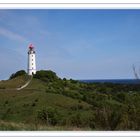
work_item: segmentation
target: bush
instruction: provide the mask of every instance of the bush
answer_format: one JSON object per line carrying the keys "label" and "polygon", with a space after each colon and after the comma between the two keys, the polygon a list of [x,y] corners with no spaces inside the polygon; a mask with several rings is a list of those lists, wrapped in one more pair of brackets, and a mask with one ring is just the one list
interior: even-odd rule
{"label": "bush", "polygon": [[74,105],[70,107],[71,110],[76,111],[84,109],[83,105],[81,104],[77,104],[79,105]]}
{"label": "bush", "polygon": [[19,76],[25,75],[27,73],[23,70],[19,70],[21,71],[17,71],[17,72],[12,74],[9,79],[11,79],[15,78]]}
{"label": "bush", "polygon": [[117,96],[117,98],[120,102],[124,102],[126,98],[126,93],[119,93],[115,95]]}
{"label": "bush", "polygon": [[50,70],[40,70],[39,72],[38,70],[34,76],[34,78],[36,78],[47,82],[51,82],[57,80],[58,80],[58,78],[55,72],[54,72]]}
{"label": "bush", "polygon": [[59,116],[61,116],[58,112],[56,108],[48,107],[50,108],[43,109],[39,111],[38,111],[37,115],[37,119],[41,121],[41,122],[49,125],[53,125],[53,126],[59,123],[61,119],[61,117]]}
{"label": "bush", "polygon": [[0,89],[7,89],[3,86],[0,86]]}
{"label": "bush", "polygon": [[75,126],[80,127],[82,123],[81,117],[80,113],[76,112],[78,113],[73,114],[71,118],[70,117],[72,125]]}
{"label": "bush", "polygon": [[33,103],[32,105],[33,107],[36,106],[36,103]]}
{"label": "bush", "polygon": [[70,82],[74,84],[78,83],[78,81],[76,80],[70,79]]}
{"label": "bush", "polygon": [[66,81],[68,79],[64,78],[63,77],[63,81]]}
{"label": "bush", "polygon": [[5,104],[8,104],[9,103],[7,99],[5,102]]}

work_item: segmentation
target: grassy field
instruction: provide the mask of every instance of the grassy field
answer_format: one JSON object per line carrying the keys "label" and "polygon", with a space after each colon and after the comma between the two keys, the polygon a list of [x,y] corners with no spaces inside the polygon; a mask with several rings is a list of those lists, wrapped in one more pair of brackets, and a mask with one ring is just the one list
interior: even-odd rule
{"label": "grassy field", "polygon": [[9,80],[4,80],[0,81],[0,89],[14,89],[19,87],[25,84],[30,78],[30,76],[20,76],[13,79]]}
{"label": "grassy field", "polygon": [[4,81],[0,81],[0,130],[140,130],[140,85],[114,84],[109,83],[105,84],[101,84],[97,83],[91,84],[82,83],[73,80],[61,79],[55,75],[55,73],[48,71],[46,72],[42,72],[37,75],[35,75],[29,85],[25,88],[21,90],[16,90],[16,88],[21,86],[25,84],[30,78],[29,76],[25,75],[15,77],[10,80]]}
{"label": "grassy field", "polygon": [[[32,81],[27,88],[24,89],[19,91],[14,88],[19,87],[19,85],[25,84],[26,80],[26,76],[21,76],[14,79],[6,81],[2,81],[0,82],[0,86],[5,87],[5,88],[0,89],[0,120],[1,118],[0,125],[0,130],[36,130],[34,129],[41,130],[67,130],[80,129],[78,130],[84,129],[84,128],[60,126],[54,126],[56,127],[48,126],[44,126],[41,122],[37,124],[37,114],[40,110],[48,108],[54,108],[63,113],[60,114],[64,114],[63,118],[69,115],[69,110],[74,107],[83,106],[82,110],[78,111],[83,115],[89,114],[90,112],[89,111],[91,107],[91,105],[85,102],[80,102],[77,100],[72,98],[57,94],[50,93],[46,91],[47,84],[38,79],[33,79]],[[72,112],[74,113],[77,111],[75,110]],[[60,120],[61,122],[61,117]]]}

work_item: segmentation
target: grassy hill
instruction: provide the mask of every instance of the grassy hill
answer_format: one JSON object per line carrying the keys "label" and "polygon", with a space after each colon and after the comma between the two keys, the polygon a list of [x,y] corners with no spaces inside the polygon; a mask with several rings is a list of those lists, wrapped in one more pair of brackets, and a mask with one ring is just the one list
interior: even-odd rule
{"label": "grassy hill", "polygon": [[27,76],[19,76],[13,79],[8,80],[4,80],[0,81],[0,89],[12,89],[20,87],[20,86],[25,84],[29,79],[30,77],[26,75]]}
{"label": "grassy hill", "polygon": [[[5,88],[4,89],[0,89],[0,120],[1,118],[0,125],[0,129],[3,130],[7,130],[11,129],[16,130],[47,130],[51,129],[53,130],[58,129],[63,130],[61,124],[58,128],[56,127],[51,127],[51,122],[46,122],[47,120],[38,119],[38,114],[42,112],[47,109],[53,112],[55,112],[59,111],[59,114],[63,114],[60,116],[56,114],[56,119],[59,119],[60,123],[65,117],[65,121],[69,121],[69,115],[75,114],[78,107],[81,106],[82,108],[83,109],[79,109],[79,113],[84,116],[83,117],[90,113],[90,111],[91,105],[85,102],[80,102],[77,100],[72,98],[57,94],[54,94],[46,91],[47,83],[44,82],[38,79],[33,78],[29,86],[24,89],[19,91],[15,89],[21,85],[26,83],[27,76],[20,76],[11,80],[3,81],[0,82],[0,86]],[[69,126],[71,127],[65,128],[66,129],[77,129],[77,127]],[[47,127],[43,124],[45,123],[43,122],[48,123]]]}
{"label": "grassy hill", "polygon": [[30,78],[26,74],[14,77],[12,79],[4,81],[0,81],[0,130],[140,130],[140,90],[140,85],[135,85],[105,84],[98,84],[100,83],[92,84],[81,83],[73,80],[60,79],[54,72],[48,71],[39,71],[34,77],[30,83],[27,87],[21,90],[16,90],[16,88],[21,86],[25,84]]}

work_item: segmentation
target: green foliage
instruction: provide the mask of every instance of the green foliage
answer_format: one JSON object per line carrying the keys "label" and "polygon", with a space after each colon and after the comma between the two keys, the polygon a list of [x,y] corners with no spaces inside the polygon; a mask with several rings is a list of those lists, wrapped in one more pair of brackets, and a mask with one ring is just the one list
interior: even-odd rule
{"label": "green foliage", "polygon": [[[20,129],[18,125],[16,126],[12,126],[21,122],[25,124],[25,125],[34,126],[29,129],[32,130],[41,130],[43,127],[43,130],[48,130],[48,127],[51,127],[51,130],[57,130],[57,128],[61,128],[61,130],[66,130],[70,128],[70,130],[134,130],[140,130],[140,85],[123,84],[101,83],[84,83],[70,79],[70,81],[63,77],[62,81],[53,71],[44,71],[42,70],[37,72],[32,81],[26,88],[20,91],[14,89],[26,82],[29,77],[25,76],[18,76],[20,72],[15,74],[17,77],[11,80],[5,81],[1,81],[0,84],[0,123],[1,125],[0,130],[8,130],[9,125],[9,130],[13,130],[17,129],[23,130],[24,127],[27,131],[27,127],[22,125]],[[14,122],[13,124],[5,123],[6,122]]]}
{"label": "green foliage", "polygon": [[70,120],[71,120],[71,125],[79,127],[82,125],[82,120],[80,116],[82,115],[78,112],[74,114],[73,114]]}
{"label": "green foliage", "polygon": [[11,79],[15,78],[19,76],[26,75],[26,72],[23,70],[19,70],[21,71],[17,71],[17,72],[12,74],[9,79]]}
{"label": "green foliage", "polygon": [[34,76],[34,78],[36,78],[42,80],[46,82],[51,82],[58,79],[58,78],[55,72],[54,72],[50,70],[40,70],[39,72],[38,70]]}
{"label": "green foliage", "polygon": [[7,101],[6,99],[5,104],[8,104],[8,100]]}
{"label": "green foliage", "polygon": [[38,110],[37,119],[38,119],[43,123],[47,124],[48,125],[55,125],[59,123],[61,119],[60,115],[57,110],[56,108],[49,107],[47,108],[44,109],[44,108],[39,111]]}

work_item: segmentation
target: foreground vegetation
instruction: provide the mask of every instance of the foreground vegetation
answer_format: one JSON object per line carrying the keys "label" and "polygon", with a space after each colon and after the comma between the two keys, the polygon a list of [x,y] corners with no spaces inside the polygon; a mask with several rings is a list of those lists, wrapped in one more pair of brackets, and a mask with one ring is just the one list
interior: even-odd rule
{"label": "foreground vegetation", "polygon": [[54,72],[50,71],[38,71],[34,76],[31,83],[24,89],[17,91],[16,88],[27,82],[29,78],[24,71],[20,71],[16,73],[11,75],[9,80],[0,82],[0,130],[140,130],[140,85],[123,84],[99,83],[84,83],[70,79],[70,80],[65,79],[60,79]]}

